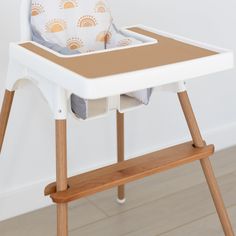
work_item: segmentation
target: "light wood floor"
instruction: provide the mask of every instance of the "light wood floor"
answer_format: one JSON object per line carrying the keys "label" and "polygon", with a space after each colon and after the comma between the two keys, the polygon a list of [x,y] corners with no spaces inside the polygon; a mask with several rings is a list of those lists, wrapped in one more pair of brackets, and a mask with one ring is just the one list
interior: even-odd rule
{"label": "light wood floor", "polygon": [[[110,190],[70,204],[70,236],[155,236],[159,235],[164,236],[224,236],[212,202],[208,189],[201,171],[200,164],[197,162],[192,164],[188,165],[135,182],[127,186],[127,202],[123,205],[118,205],[115,200],[116,198],[116,193],[115,189]],[[55,235],[56,224],[55,213],[55,206],[52,206],[2,222],[0,222],[0,236],[50,236]],[[235,230],[236,232],[236,146],[229,149],[219,152],[212,158],[213,165]]]}

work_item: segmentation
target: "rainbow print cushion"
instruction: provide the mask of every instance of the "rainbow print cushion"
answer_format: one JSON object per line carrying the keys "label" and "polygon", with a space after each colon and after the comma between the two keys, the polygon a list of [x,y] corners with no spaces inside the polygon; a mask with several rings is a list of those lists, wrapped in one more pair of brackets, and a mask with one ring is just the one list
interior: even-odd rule
{"label": "rainbow print cushion", "polygon": [[107,48],[111,48],[135,44],[139,44],[140,42],[132,38],[127,38],[117,31],[114,25],[107,1],[103,0],[32,0],[32,11],[31,24],[34,29],[42,36],[44,40],[58,45],[62,47],[66,47],[72,50],[77,50],[82,53],[100,50]]}

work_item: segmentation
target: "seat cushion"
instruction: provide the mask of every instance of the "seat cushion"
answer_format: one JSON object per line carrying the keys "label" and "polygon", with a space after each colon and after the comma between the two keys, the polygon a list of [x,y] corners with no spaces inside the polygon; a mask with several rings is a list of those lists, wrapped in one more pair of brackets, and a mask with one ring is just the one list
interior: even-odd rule
{"label": "seat cushion", "polygon": [[108,31],[112,23],[112,19],[108,5],[105,0],[32,0],[31,26],[38,31],[45,40],[73,50],[79,50],[81,53],[100,50],[105,48],[105,43]]}

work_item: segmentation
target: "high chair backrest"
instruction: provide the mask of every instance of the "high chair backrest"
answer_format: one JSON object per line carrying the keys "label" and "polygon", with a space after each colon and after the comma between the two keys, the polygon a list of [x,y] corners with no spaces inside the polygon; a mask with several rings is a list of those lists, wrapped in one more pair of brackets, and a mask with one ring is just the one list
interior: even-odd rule
{"label": "high chair backrest", "polygon": [[31,40],[31,31],[30,22],[31,4],[31,0],[21,0],[20,15],[20,35],[21,41],[26,41]]}
{"label": "high chair backrest", "polygon": [[[32,39],[32,27],[45,41],[56,44],[64,48],[68,48],[72,50],[78,50],[83,53],[98,50],[100,50],[123,46],[127,46],[141,43],[140,41],[126,37],[118,32],[114,25],[109,6],[107,0],[100,0],[80,1],[80,6],[76,5],[70,9],[64,4],[71,1],[45,0],[21,0],[20,17],[20,21],[21,41],[28,41]],[[40,6],[44,10],[35,15],[33,14],[31,19],[32,5],[35,11]],[[66,10],[70,12],[70,14],[66,14]],[[56,9],[52,8],[54,3]],[[77,27],[74,27],[76,22]],[[109,39],[109,41],[105,40]]]}

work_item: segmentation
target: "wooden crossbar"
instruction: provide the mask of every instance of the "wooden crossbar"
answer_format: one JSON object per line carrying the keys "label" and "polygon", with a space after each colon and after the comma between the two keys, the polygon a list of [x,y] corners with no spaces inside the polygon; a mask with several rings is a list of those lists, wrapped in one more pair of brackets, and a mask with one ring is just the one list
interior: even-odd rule
{"label": "wooden crossbar", "polygon": [[192,144],[192,142],[188,142],[151,153],[122,162],[118,163],[92,171],[72,177],[68,179],[68,189],[64,191],[56,191],[56,183],[49,184],[45,189],[45,195],[51,195],[52,200],[57,203],[64,203],[72,201],[101,191],[133,181],[137,180],[150,175],[181,165],[208,157],[214,153],[214,146],[210,145],[200,148],[195,148]]}

